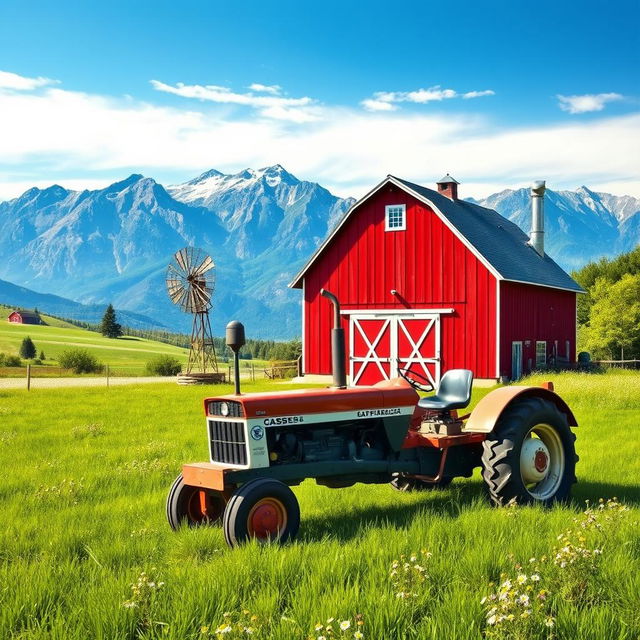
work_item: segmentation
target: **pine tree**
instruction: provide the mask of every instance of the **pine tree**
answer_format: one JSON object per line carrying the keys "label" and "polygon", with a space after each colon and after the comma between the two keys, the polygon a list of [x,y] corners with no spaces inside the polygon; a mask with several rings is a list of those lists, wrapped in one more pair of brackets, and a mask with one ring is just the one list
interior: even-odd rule
{"label": "pine tree", "polygon": [[112,304],[109,304],[104,314],[100,327],[100,331],[103,336],[110,338],[119,338],[122,334],[121,324],[117,323],[115,311]]}
{"label": "pine tree", "polygon": [[31,359],[35,358],[37,352],[35,346],[29,335],[23,339],[19,351],[20,356],[25,359]]}
{"label": "pine tree", "polygon": [[40,361],[41,360],[46,360],[45,353],[42,349],[39,356]]}

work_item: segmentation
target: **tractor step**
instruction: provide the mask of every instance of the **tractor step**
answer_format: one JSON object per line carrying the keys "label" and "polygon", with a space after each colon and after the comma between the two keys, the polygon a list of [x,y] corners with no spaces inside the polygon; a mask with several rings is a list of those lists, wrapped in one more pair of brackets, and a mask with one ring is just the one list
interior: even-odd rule
{"label": "tractor step", "polygon": [[428,446],[440,449],[446,449],[454,446],[467,445],[481,443],[486,439],[487,434],[481,433],[462,433],[457,435],[437,434],[430,433],[426,434],[415,431],[409,431],[406,437],[403,445],[403,449],[422,447]]}

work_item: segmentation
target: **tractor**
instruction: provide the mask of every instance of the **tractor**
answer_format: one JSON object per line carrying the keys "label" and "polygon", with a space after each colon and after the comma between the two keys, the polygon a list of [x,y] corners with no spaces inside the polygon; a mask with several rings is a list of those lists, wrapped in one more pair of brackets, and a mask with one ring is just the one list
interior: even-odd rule
{"label": "tractor", "polygon": [[172,486],[167,499],[167,518],[172,529],[222,522],[226,542],[231,548],[251,539],[283,543],[295,539],[300,523],[300,506],[291,488],[309,477],[329,488],[343,488],[358,483],[388,483],[399,492],[444,489],[455,477],[468,477],[480,466],[490,501],[496,506],[516,503],[549,505],[568,499],[575,476],[575,417],[565,401],[554,392],[552,382],[537,386],[505,386],[489,392],[469,414],[460,414],[470,404],[473,375],[468,369],[446,370],[433,396],[420,397],[419,391],[432,391],[417,372],[400,368],[399,377],[366,387],[346,386],[344,332],[340,325],[340,304],[334,295],[324,289],[321,294],[330,300],[335,311],[331,338],[333,377],[332,387],[276,392],[240,394],[238,352],[245,341],[243,325],[235,320],[227,325],[226,342],[235,354],[235,393],[204,399],[210,461],[186,464]]}

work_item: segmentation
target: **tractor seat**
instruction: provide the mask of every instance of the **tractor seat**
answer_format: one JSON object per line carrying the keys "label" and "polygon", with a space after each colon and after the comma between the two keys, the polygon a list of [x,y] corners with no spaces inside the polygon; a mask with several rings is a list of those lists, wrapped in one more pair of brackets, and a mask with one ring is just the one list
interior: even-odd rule
{"label": "tractor seat", "polygon": [[471,392],[473,380],[473,372],[465,369],[454,369],[448,371],[442,376],[435,395],[423,398],[418,401],[418,406],[424,409],[446,412],[455,409],[459,409],[467,407],[471,398]]}

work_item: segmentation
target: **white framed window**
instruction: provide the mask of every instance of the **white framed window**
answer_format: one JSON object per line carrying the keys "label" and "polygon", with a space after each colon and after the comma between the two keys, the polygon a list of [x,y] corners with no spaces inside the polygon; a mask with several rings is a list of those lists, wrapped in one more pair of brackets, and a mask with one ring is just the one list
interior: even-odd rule
{"label": "white framed window", "polygon": [[547,361],[546,348],[546,341],[536,341],[536,368],[541,366],[545,366]]}
{"label": "white framed window", "polygon": [[406,229],[406,205],[402,204],[396,205],[387,205],[385,208],[385,231],[400,231]]}

